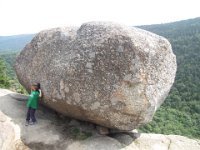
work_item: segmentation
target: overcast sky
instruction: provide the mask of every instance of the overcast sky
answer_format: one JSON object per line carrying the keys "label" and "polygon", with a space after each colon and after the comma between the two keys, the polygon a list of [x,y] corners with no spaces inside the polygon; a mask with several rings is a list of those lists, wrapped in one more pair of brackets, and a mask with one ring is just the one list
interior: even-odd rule
{"label": "overcast sky", "polygon": [[0,35],[12,35],[30,33],[35,33],[48,28],[63,26],[80,26],[82,23],[92,21],[111,21],[131,26],[153,24],[157,24],[187,19],[191,18],[200,17],[200,10],[199,6],[200,2],[199,0],[0,0]]}

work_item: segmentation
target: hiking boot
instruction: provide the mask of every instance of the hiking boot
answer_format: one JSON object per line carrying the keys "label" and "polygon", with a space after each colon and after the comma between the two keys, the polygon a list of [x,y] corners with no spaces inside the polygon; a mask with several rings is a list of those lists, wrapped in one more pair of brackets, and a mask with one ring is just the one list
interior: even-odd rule
{"label": "hiking boot", "polygon": [[33,125],[37,124],[37,122],[29,122],[29,125]]}
{"label": "hiking boot", "polygon": [[26,121],[25,126],[28,126],[29,125],[29,121]]}

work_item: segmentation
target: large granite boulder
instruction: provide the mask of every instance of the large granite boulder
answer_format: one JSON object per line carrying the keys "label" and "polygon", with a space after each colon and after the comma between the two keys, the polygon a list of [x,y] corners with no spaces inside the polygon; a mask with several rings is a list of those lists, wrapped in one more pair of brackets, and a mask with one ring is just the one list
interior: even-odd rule
{"label": "large granite boulder", "polygon": [[162,103],[166,97],[174,81],[177,66],[176,63],[176,58],[172,51],[170,43],[165,38],[137,28],[124,26],[112,23],[98,22],[83,23],[80,28],[71,27],[61,28],[56,28],[43,31],[37,34],[33,39],[21,52],[17,58],[15,67],[18,78],[21,84],[29,91],[31,83],[36,82],[40,82],[44,97],[42,100],[44,104],[65,115],[79,119],[89,121],[106,127],[124,130],[131,130],[150,121],[156,110]]}

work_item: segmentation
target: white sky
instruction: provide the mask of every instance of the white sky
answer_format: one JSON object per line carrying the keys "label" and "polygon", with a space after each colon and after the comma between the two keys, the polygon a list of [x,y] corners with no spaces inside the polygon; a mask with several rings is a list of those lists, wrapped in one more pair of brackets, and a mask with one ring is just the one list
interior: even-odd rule
{"label": "white sky", "polygon": [[153,24],[163,23],[170,22],[187,19],[191,18],[200,17],[200,0],[0,0],[0,35],[12,35],[28,33],[35,33],[48,28],[63,26],[80,26],[82,23],[92,21],[111,21],[121,23],[130,26]]}

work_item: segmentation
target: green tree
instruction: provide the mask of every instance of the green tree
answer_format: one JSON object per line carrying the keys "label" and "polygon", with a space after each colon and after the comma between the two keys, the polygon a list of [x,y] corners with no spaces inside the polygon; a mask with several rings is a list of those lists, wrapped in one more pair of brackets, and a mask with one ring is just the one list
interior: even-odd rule
{"label": "green tree", "polygon": [[6,65],[5,64],[2,58],[0,58],[0,87],[2,88],[6,88],[10,87],[10,84],[9,79],[7,75]]}

